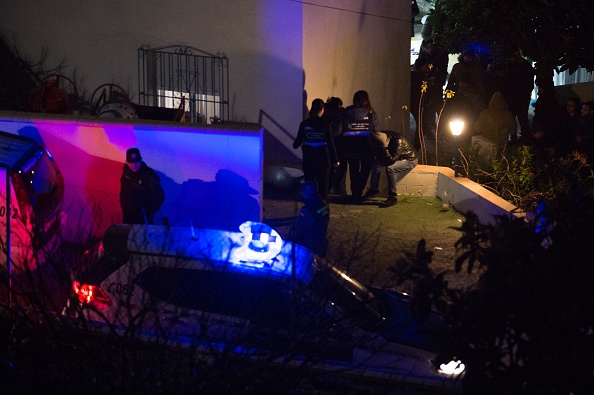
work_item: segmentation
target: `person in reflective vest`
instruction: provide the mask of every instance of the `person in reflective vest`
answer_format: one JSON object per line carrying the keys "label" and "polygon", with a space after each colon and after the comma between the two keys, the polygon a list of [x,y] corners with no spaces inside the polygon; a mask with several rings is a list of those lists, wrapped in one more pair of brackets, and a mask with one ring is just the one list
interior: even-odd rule
{"label": "person in reflective vest", "polygon": [[345,109],[343,120],[343,129],[341,137],[341,145],[342,153],[348,164],[351,187],[351,197],[354,203],[358,203],[362,202],[363,191],[367,183],[373,163],[373,154],[371,145],[369,140],[371,133],[379,130],[379,123],[377,114],[371,105],[368,93],[363,90],[354,93],[353,104]]}
{"label": "person in reflective vest", "polygon": [[329,124],[323,116],[324,112],[324,101],[320,98],[313,100],[309,117],[301,122],[298,132],[292,147],[296,149],[302,145],[302,167],[304,174],[304,181],[316,184],[321,197],[327,202],[329,190],[330,162],[334,167],[338,167],[339,162]]}

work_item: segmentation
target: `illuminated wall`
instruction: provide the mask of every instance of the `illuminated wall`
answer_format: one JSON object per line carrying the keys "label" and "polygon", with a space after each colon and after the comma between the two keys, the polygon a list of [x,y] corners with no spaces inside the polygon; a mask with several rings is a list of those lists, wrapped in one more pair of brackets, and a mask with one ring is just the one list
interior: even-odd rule
{"label": "illuminated wall", "polygon": [[312,100],[317,97],[339,96],[348,105],[357,89],[369,90],[373,104],[382,120],[382,127],[398,129],[402,123],[402,106],[408,104],[410,69],[410,2],[406,0],[232,0],[210,1],[180,0],[173,2],[151,0],[122,2],[113,0],[82,2],[74,0],[56,0],[49,2],[22,0],[0,4],[0,32],[8,43],[14,45],[22,57],[36,63],[43,57],[45,70],[53,69],[59,66],[62,73],[69,77],[75,75],[81,91],[86,90],[88,97],[98,85],[112,82],[123,86],[136,101],[138,89],[137,64],[137,49],[144,44],[156,47],[175,45],[186,45],[214,53],[225,53],[229,59],[230,114],[233,121],[259,123],[267,130],[266,162],[298,162],[301,152],[290,147],[300,122]]}
{"label": "illuminated wall", "polygon": [[309,106],[312,100],[319,97],[325,99],[331,96],[341,97],[345,106],[352,104],[353,95],[358,90],[368,91],[372,105],[379,116],[381,129],[402,130],[404,124],[408,131],[409,123],[409,112],[401,108],[409,105],[410,87],[410,15],[411,9],[409,0],[376,1],[366,1],[319,0],[311,2],[303,2],[303,68],[305,72],[305,89]]}
{"label": "illuminated wall", "polygon": [[100,235],[110,224],[122,222],[119,201],[120,182],[126,150],[131,147],[138,147],[146,163],[158,173],[166,194],[165,202],[155,219],[156,224],[166,219],[173,225],[189,225],[237,231],[240,223],[246,220],[260,220],[262,207],[262,171],[263,155],[262,148],[263,130],[258,125],[248,124],[217,126],[196,125],[186,126],[177,123],[115,120],[104,118],[70,118],[38,114],[0,113],[0,130],[31,137],[44,144],[55,159],[65,178],[65,199],[64,206],[67,217],[65,221],[66,237],[70,239],[82,239],[88,236]]}

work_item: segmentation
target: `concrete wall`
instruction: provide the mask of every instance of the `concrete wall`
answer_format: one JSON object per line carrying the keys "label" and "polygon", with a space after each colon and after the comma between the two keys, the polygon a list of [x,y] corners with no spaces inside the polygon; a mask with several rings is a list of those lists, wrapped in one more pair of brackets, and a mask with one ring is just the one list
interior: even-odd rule
{"label": "concrete wall", "polygon": [[263,129],[257,124],[215,125],[185,124],[166,122],[120,120],[106,118],[70,117],[29,113],[0,113],[0,130],[33,138],[46,147],[54,158],[64,177],[65,191],[63,210],[66,214],[63,235],[67,240],[78,241],[91,237],[100,237],[107,227],[122,220],[119,200],[120,182],[126,150],[131,147],[138,147],[146,164],[155,170],[159,176],[165,193],[165,201],[155,218],[155,223],[161,224],[165,219],[172,225],[214,228],[235,231],[246,220],[262,220]]}
{"label": "concrete wall", "polygon": [[422,165],[417,165],[411,172],[398,183],[398,193],[404,195],[431,196],[437,196],[445,203],[449,204],[461,213],[475,212],[481,223],[495,224],[495,216],[504,215],[514,215],[522,218],[525,214],[518,211],[517,207],[476,183],[464,177],[456,177],[453,169],[445,167]]}
{"label": "concrete wall", "polygon": [[303,58],[303,65],[305,73],[305,90],[308,106],[314,98],[326,99],[331,96],[341,97],[345,106],[352,104],[353,94],[358,90],[368,90],[372,104],[379,116],[381,129],[402,130],[404,118],[405,130],[408,131],[410,121],[408,111],[403,110],[402,106],[408,106],[410,89],[410,2],[406,0],[386,1],[363,1],[319,0],[303,6],[304,23],[303,34],[304,41]]}

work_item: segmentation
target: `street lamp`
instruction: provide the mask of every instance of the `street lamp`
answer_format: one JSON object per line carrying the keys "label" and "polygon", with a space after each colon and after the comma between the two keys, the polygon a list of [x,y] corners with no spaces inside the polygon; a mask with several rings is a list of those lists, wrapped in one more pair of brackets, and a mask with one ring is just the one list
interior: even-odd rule
{"label": "street lamp", "polygon": [[450,127],[453,137],[454,135],[455,147],[455,156],[454,163],[455,177],[458,177],[459,159],[458,137],[461,134],[464,127],[464,121],[460,119],[451,119],[449,125],[450,123]]}

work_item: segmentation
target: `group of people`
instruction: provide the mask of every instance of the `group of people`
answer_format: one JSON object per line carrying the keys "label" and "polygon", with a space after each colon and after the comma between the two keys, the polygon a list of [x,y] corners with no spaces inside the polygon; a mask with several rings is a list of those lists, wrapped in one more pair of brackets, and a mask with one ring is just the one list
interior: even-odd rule
{"label": "group of people", "polygon": [[[297,217],[292,233],[293,240],[324,256],[327,248],[325,236],[329,220],[328,197],[331,189],[337,194],[348,198],[351,203],[358,204],[379,195],[380,171],[385,168],[388,180],[388,198],[379,205],[380,209],[394,206],[397,202],[397,182],[412,170],[418,163],[415,149],[401,133],[392,131],[380,130],[378,116],[371,104],[369,94],[361,89],[354,94],[352,104],[344,108],[341,98],[331,97],[325,102],[319,98],[312,101],[308,118],[301,122],[292,147],[302,149],[302,167],[305,181],[301,184],[302,200],[304,204]],[[347,196],[346,179],[347,171],[349,175],[351,194]],[[370,186],[365,194],[363,193],[368,181]]]}
{"label": "group of people", "polygon": [[[521,135],[527,141],[532,134],[528,113],[534,87],[534,70],[530,62],[524,58],[519,50],[514,51],[510,58],[493,60],[486,65],[475,50],[467,49],[458,56],[458,60],[448,73],[448,55],[429,38],[422,41],[419,56],[412,66],[411,75],[411,111],[425,138],[434,139],[437,117],[442,110],[442,117],[447,119],[454,115],[463,117],[471,127],[470,134],[480,134],[497,144],[503,141],[516,141]],[[418,138],[415,138],[415,146],[419,146]],[[499,115],[504,114],[503,120]]]}
{"label": "group of people", "polygon": [[[529,60],[523,57],[520,50],[513,50],[510,57],[484,61],[472,48],[462,52],[448,74],[448,55],[429,38],[423,40],[418,58],[411,67],[411,112],[417,124],[414,146],[419,150],[421,138],[435,139],[436,120],[441,112],[441,119],[448,119],[454,115],[463,117],[470,127],[466,136],[479,135],[491,143],[496,150],[500,150],[507,144],[521,143],[532,146],[544,155],[553,154],[560,158],[575,151],[585,156],[588,162],[594,162],[594,101],[581,101],[576,97],[571,97],[562,105],[558,103],[552,79],[535,81],[535,71]],[[532,96],[536,84],[538,91],[537,101],[533,102]],[[530,121],[529,112],[532,102],[534,107],[534,117]]]}
{"label": "group of people", "polygon": [[560,157],[567,155],[572,152],[578,152],[585,156],[588,162],[594,162],[594,101],[582,101],[576,96],[568,98],[563,106],[560,106],[552,88],[543,87],[539,86],[539,101],[535,102],[532,138],[532,144],[541,149],[551,152]]}
{"label": "group of people", "polygon": [[[343,108],[341,99],[333,97],[324,102],[321,98],[312,101],[310,116],[301,123],[293,145],[295,149],[302,147],[304,182],[315,184],[321,199],[327,202],[331,188],[339,195],[347,196],[352,203],[360,203],[379,194],[379,181],[382,167],[388,176],[388,198],[378,206],[382,208],[391,207],[397,203],[396,183],[419,163],[414,148],[400,132],[380,130],[378,116],[371,104],[369,95],[364,89],[354,93],[352,105]],[[346,193],[346,176],[348,170],[351,194]],[[368,181],[371,185],[364,195],[364,191]]]}

